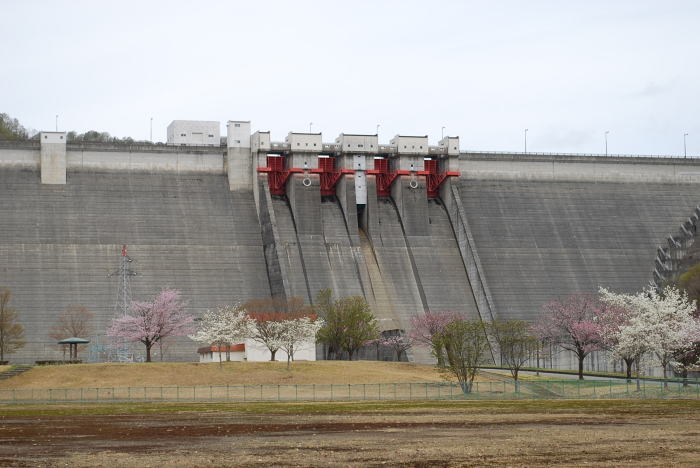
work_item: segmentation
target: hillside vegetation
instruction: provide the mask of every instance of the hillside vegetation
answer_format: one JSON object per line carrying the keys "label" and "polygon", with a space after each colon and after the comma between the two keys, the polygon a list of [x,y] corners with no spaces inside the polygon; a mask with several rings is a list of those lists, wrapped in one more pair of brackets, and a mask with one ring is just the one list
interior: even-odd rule
{"label": "hillside vegetation", "polygon": [[287,370],[285,362],[224,362],[221,366],[217,363],[105,363],[51,366],[38,366],[20,375],[0,382],[0,389],[17,388],[69,388],[133,386],[168,386],[270,384],[346,384],[408,382],[434,382],[445,381],[433,366],[393,362],[359,361],[318,361],[314,362],[294,362],[291,370]]}

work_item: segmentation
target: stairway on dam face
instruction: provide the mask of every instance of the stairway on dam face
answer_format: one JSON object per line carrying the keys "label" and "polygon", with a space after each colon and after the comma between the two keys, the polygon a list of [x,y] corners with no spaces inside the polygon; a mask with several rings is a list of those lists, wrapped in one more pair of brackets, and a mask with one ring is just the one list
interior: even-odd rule
{"label": "stairway on dam face", "polygon": [[[180,289],[188,303],[187,309],[196,314],[218,305],[270,295],[259,227],[251,192],[230,192],[225,176],[109,173],[68,173],[68,185],[42,185],[36,171],[4,170],[0,172],[0,259],[0,285],[10,288],[13,294],[11,305],[16,308],[26,331],[27,346],[11,356],[14,362],[29,362],[44,358],[60,358],[62,352],[47,335],[58,315],[71,304],[82,304],[95,313],[93,343],[96,335],[103,333],[112,317],[118,282],[108,274],[117,269],[122,245],[126,244],[137,274],[131,281],[134,299],[149,299],[165,286]],[[176,360],[197,360],[196,344],[187,339],[168,341],[168,358]]]}
{"label": "stairway on dam face", "polygon": [[599,286],[626,292],[638,291],[650,282],[657,247],[693,212],[698,202],[697,185],[650,183],[486,181],[462,180],[459,185],[462,201],[495,304],[495,315],[499,318],[515,318],[534,321],[546,301],[577,292],[596,292]]}

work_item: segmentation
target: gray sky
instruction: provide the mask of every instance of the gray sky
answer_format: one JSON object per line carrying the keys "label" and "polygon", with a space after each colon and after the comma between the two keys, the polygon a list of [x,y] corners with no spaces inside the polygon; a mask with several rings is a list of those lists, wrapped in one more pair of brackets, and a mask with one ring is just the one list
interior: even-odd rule
{"label": "gray sky", "polygon": [[604,152],[604,131],[609,130],[610,153],[683,154],[683,133],[688,132],[688,154],[700,152],[700,1],[622,1],[573,0],[565,1],[252,1],[248,2],[64,1],[1,0],[0,29],[5,46],[0,65],[0,110],[39,130],[54,128],[54,115],[59,114],[59,129],[83,131],[93,129],[141,139],[148,138],[150,117],[154,118],[154,140],[165,140],[165,126],[173,119],[220,120],[224,134],[226,119],[252,120],[253,129],[272,131],[274,140],[282,140],[288,131],[308,131],[309,122],[330,142],[340,133],[373,133],[379,123],[381,142],[396,134],[429,134],[434,145],[444,125],[447,134],[460,136],[462,149],[521,151],[526,127],[529,151]]}

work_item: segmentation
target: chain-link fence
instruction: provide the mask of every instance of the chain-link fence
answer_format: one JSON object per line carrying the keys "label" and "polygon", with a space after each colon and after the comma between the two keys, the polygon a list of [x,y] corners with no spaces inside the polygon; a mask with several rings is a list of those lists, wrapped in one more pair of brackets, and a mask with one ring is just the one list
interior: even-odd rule
{"label": "chain-link fence", "polygon": [[79,402],[150,402],[154,401],[214,402],[357,401],[391,400],[479,399],[585,398],[700,398],[700,380],[670,380],[664,381],[611,379],[607,380],[553,380],[521,381],[517,385],[512,381],[482,381],[474,383],[469,393],[464,393],[458,383],[446,382],[411,383],[351,384],[320,384],[193,386],[133,387],[22,389],[0,389],[0,403]]}

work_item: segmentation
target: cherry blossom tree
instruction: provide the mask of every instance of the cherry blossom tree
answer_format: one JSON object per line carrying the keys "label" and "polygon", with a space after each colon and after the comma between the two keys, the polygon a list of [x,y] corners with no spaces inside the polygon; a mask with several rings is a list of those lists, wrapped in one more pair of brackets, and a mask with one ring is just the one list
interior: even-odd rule
{"label": "cherry blossom tree", "polygon": [[668,365],[674,365],[677,369],[680,363],[676,359],[677,353],[689,347],[695,342],[700,341],[700,322],[692,315],[696,309],[696,302],[688,299],[686,293],[679,290],[672,286],[668,286],[660,292],[651,287],[633,295],[609,293],[605,296],[607,302],[616,306],[626,308],[631,312],[627,323],[620,327],[619,334],[619,340],[629,346],[639,346],[649,350],[663,370],[664,379],[666,378]]}
{"label": "cherry blossom tree", "polygon": [[578,357],[578,371],[579,379],[583,381],[583,364],[585,357],[594,351],[602,349],[601,325],[596,322],[596,312],[600,307],[594,296],[587,294],[573,294],[562,300],[553,300],[543,305],[543,310],[534,327],[535,332],[543,342],[553,344],[565,350],[573,352]]}
{"label": "cherry blossom tree", "polygon": [[407,336],[402,332],[398,335],[385,336],[383,335],[378,339],[374,341],[379,344],[379,345],[390,349],[396,354],[396,360],[401,362],[401,356],[407,352],[408,350],[412,348],[414,341],[410,336]]}
{"label": "cherry blossom tree", "polygon": [[459,314],[452,312],[439,312],[427,311],[424,315],[411,317],[411,331],[409,336],[415,342],[430,347],[438,362],[438,366],[442,364],[444,359],[444,351],[441,340],[439,340],[440,335],[447,325],[462,318]]}
{"label": "cherry blossom tree", "polygon": [[252,332],[249,337],[255,341],[265,345],[271,353],[271,361],[276,361],[276,352],[283,346],[284,332],[285,328],[283,324],[284,321],[306,316],[310,313],[310,308],[304,304],[303,299],[296,297],[292,297],[288,299],[278,297],[258,299],[247,302],[243,307],[250,318],[253,319],[252,324]]}
{"label": "cherry blossom tree", "polygon": [[193,340],[205,344],[218,346],[219,350],[219,360],[221,366],[222,360],[222,349],[227,348],[227,361],[230,360],[230,352],[229,347],[234,344],[240,343],[253,334],[253,321],[246,315],[245,311],[239,304],[231,306],[222,306],[215,310],[209,310],[204,313],[200,322],[196,334],[189,336]]}
{"label": "cherry blossom tree", "polygon": [[325,325],[323,320],[314,315],[306,315],[306,316],[291,318],[281,322],[282,331],[280,339],[280,348],[286,352],[287,356],[287,367],[289,370],[290,362],[294,360],[294,355],[297,350],[306,343],[312,342],[315,346],[317,332]]}
{"label": "cherry blossom tree", "polygon": [[636,362],[638,375],[642,359],[649,350],[643,336],[638,336],[632,333],[632,330],[628,329],[633,312],[628,306],[625,300],[620,298],[618,294],[613,293],[604,288],[600,288],[599,293],[602,304],[596,314],[596,320],[601,327],[602,346],[612,354],[613,359],[620,359],[626,363],[626,377],[631,380],[632,374],[632,367]]}
{"label": "cherry blossom tree", "polygon": [[107,331],[108,336],[129,342],[141,342],[146,348],[146,361],[151,362],[151,347],[162,339],[173,336],[186,336],[194,332],[194,317],[185,311],[180,291],[173,289],[163,289],[151,302],[132,301],[129,315],[115,318]]}

